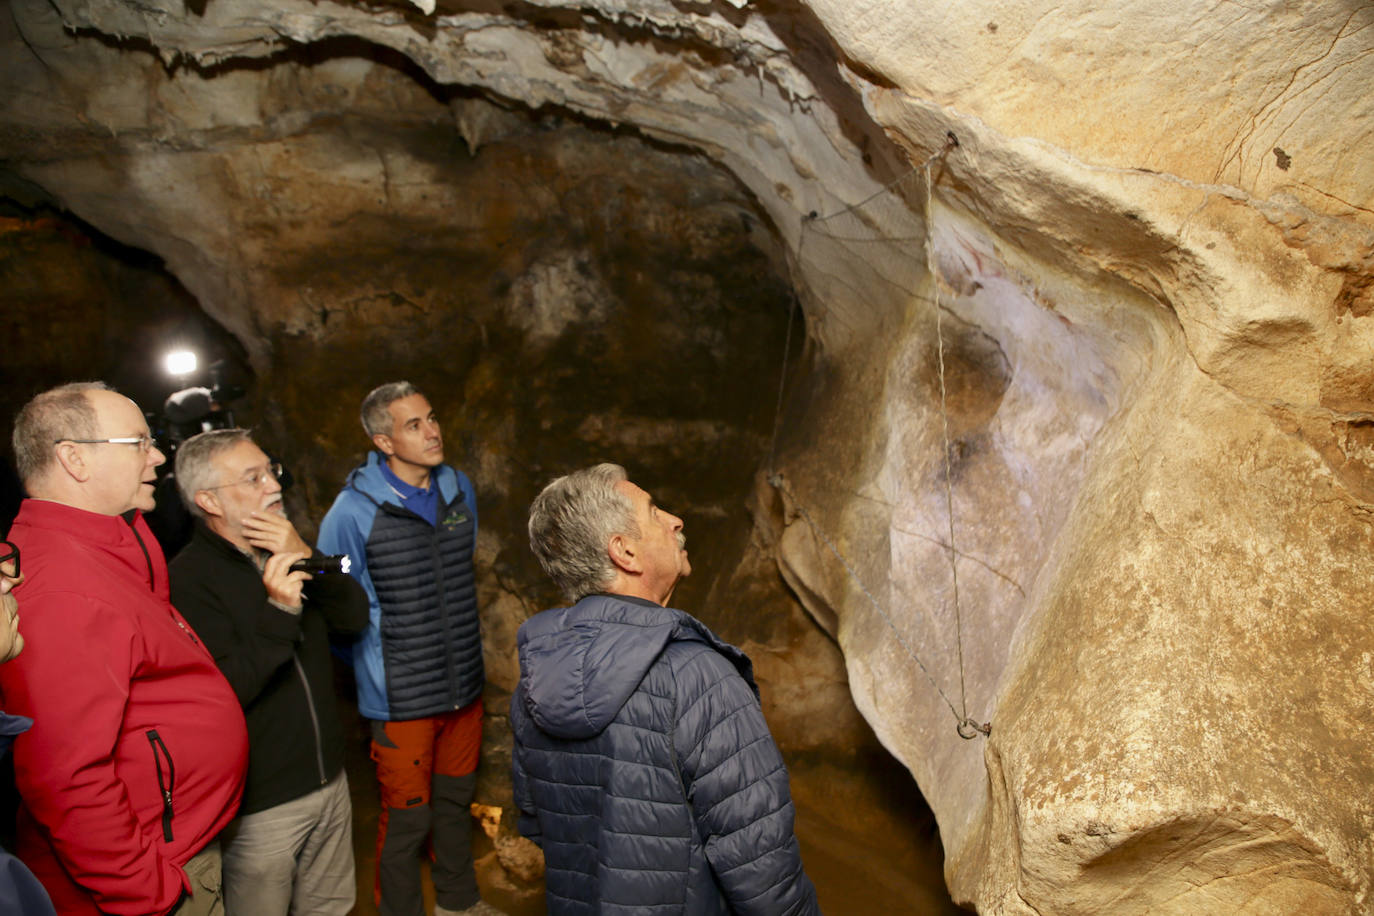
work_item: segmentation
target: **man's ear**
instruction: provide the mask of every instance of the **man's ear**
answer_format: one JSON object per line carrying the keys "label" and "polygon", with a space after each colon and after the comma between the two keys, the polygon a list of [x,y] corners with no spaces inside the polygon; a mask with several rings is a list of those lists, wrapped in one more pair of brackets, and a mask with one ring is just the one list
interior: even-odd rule
{"label": "man's ear", "polygon": [[622,534],[614,534],[611,539],[608,546],[608,555],[612,562],[618,569],[627,574],[634,575],[642,572],[642,565],[630,540]]}
{"label": "man's ear", "polygon": [[56,458],[59,464],[66,473],[76,481],[84,483],[91,478],[92,472],[85,460],[85,455],[76,443],[68,442],[57,443],[56,452]]}
{"label": "man's ear", "polygon": [[395,451],[391,437],[385,434],[378,434],[371,437],[376,448],[388,456],[394,455]]}
{"label": "man's ear", "polygon": [[196,505],[209,516],[218,517],[223,517],[224,513],[223,508],[219,501],[217,496],[211,491],[207,490],[201,490],[196,492],[193,499]]}

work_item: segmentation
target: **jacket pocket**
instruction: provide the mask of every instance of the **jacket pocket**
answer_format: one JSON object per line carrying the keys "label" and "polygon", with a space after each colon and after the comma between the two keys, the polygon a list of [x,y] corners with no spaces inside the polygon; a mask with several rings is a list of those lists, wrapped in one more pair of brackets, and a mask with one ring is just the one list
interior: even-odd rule
{"label": "jacket pocket", "polygon": [[158,785],[163,804],[162,825],[164,840],[169,843],[173,841],[172,821],[173,817],[173,793],[175,781],[175,772],[173,762],[164,742],[156,730],[147,730],[146,735],[151,747]]}

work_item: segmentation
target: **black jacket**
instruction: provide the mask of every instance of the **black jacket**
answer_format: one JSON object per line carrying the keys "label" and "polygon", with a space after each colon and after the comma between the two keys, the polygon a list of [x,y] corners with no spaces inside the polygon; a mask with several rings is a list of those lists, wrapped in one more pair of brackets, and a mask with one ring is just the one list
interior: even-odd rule
{"label": "black jacket", "polygon": [[322,786],[339,773],[343,764],[343,739],[337,711],[328,633],[357,634],[368,624],[368,601],[361,587],[348,574],[317,575],[305,585],[303,612],[296,616],[270,604],[259,571],[251,559],[198,520],[193,538],[170,565],[171,600],[210,650],[244,708],[249,734],[249,764],[241,814],[255,813],[302,796]]}

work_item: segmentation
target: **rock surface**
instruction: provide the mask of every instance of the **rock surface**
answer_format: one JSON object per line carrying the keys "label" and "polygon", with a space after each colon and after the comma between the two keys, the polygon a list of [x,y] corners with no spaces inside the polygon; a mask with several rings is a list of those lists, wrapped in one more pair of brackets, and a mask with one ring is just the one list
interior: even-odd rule
{"label": "rock surface", "polygon": [[[989,913],[1371,912],[1374,564],[1374,158],[1374,7],[1308,1],[1189,10],[1156,4],[974,0],[953,9],[869,0],[375,4],[239,0],[12,0],[0,23],[0,193],[22,201],[53,200],[119,241],[156,253],[206,311],[236,335],[279,401],[262,405],[278,429],[296,428],[318,398],[422,362],[452,365],[439,382],[462,394],[478,473],[499,489],[612,450],[654,454],[650,471],[717,514],[722,558],[771,551],[796,595],[841,647],[854,701],[883,741],[910,769],[938,817],[954,897]],[[664,298],[613,255],[671,236],[683,249],[655,253],[657,273],[735,249],[751,253],[715,286],[694,269]],[[360,442],[344,416],[315,422],[305,502],[320,507]],[[605,400],[680,352],[695,353],[681,400]],[[488,603],[497,682],[511,677],[504,639],[538,600],[499,588]],[[789,303],[784,270],[805,311],[805,353],[790,353],[783,425],[769,428]],[[704,451],[754,476],[754,534],[731,499],[744,485],[672,472]],[[577,423],[540,428],[549,399],[577,384],[589,389]],[[513,543],[487,533],[487,559],[519,580],[535,578]],[[746,360],[756,397],[744,404],[712,384]],[[499,491],[498,530],[516,530],[527,492]],[[560,118],[606,129],[597,145],[560,143]],[[392,334],[367,376],[328,354],[359,351]],[[492,161],[516,161],[538,180],[514,184]],[[958,720],[992,723],[989,737],[959,738]],[[725,616],[720,629],[743,643],[753,629]],[[695,595],[722,602],[728,575]]]}

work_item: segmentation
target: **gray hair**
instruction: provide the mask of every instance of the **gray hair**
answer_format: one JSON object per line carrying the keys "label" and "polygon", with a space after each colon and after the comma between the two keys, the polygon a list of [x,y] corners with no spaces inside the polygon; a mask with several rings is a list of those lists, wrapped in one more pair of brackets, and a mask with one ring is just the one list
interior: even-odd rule
{"label": "gray hair", "polygon": [[390,404],[403,398],[422,393],[413,385],[407,381],[402,380],[381,385],[371,391],[364,399],[361,406],[361,418],[362,424],[369,438],[379,435],[391,435],[395,423],[389,411]]}
{"label": "gray hair", "polygon": [[616,484],[628,479],[623,467],[610,463],[603,463],[556,479],[546,486],[531,504],[528,528],[531,549],[544,570],[569,601],[574,602],[609,585],[616,577],[616,568],[609,559],[608,542],[616,534],[641,537],[630,498],[616,488]]}
{"label": "gray hair", "polygon": [[27,484],[45,473],[55,460],[54,446],[57,440],[72,438],[96,438],[99,434],[99,418],[86,392],[97,390],[114,390],[99,381],[66,384],[36,395],[16,415],[12,436],[12,443],[18,476]]}
{"label": "gray hair", "polygon": [[242,428],[229,428],[202,432],[187,439],[178,448],[175,460],[175,477],[179,494],[188,511],[198,518],[206,518],[206,512],[196,504],[194,497],[197,492],[221,485],[213,463],[215,458],[240,442],[252,440],[250,431]]}

